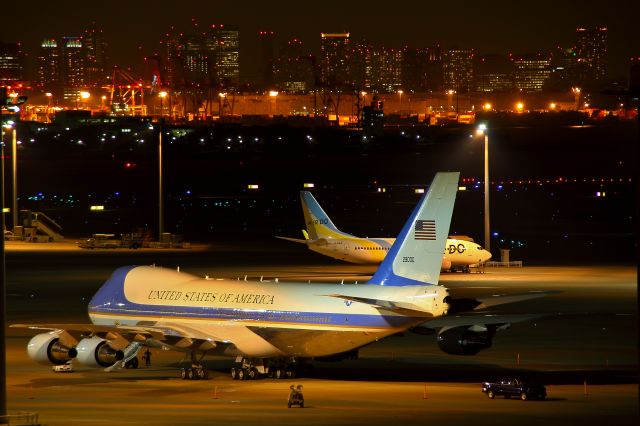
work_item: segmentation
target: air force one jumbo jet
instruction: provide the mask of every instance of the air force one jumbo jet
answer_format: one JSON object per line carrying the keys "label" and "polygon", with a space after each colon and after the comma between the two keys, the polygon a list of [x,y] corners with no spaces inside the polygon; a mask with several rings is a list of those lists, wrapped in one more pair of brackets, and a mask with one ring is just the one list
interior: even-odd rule
{"label": "air force one jumbo jet", "polygon": [[[302,230],[306,239],[300,239],[285,237],[275,237],[289,241],[306,244],[309,249],[316,252],[330,257],[348,262],[374,264],[381,263],[394,243],[395,238],[362,238],[340,231],[334,224],[310,192],[306,191],[300,191],[300,197],[306,225],[306,231]],[[465,239],[448,238],[445,244],[441,267],[442,271],[455,270],[462,270],[468,272],[470,267],[484,263],[491,258],[491,253],[476,243]]]}
{"label": "air force one jumbo jet", "polygon": [[110,371],[131,365],[142,347],[151,347],[181,351],[191,355],[191,367],[181,370],[184,379],[207,378],[207,372],[200,362],[206,354],[237,357],[231,372],[234,379],[254,378],[264,374],[277,378],[293,376],[306,359],[328,357],[338,359],[357,356],[357,349],[382,338],[410,329],[422,334],[437,333],[438,346],[448,354],[471,355],[490,347],[495,331],[509,327],[510,322],[528,320],[533,316],[459,315],[463,311],[476,311],[495,305],[540,297],[546,293],[529,293],[473,299],[452,299],[446,288],[438,285],[442,254],[451,219],[459,174],[449,172],[436,175],[428,192],[415,208],[383,262],[368,283],[361,285],[256,282],[239,280],[208,280],[187,273],[151,266],[130,266],[117,269],[92,298],[88,306],[90,324],[19,324],[11,327],[46,330],[30,339],[27,350],[30,357],[39,363],[61,365],[74,359],[87,366],[100,367]]}

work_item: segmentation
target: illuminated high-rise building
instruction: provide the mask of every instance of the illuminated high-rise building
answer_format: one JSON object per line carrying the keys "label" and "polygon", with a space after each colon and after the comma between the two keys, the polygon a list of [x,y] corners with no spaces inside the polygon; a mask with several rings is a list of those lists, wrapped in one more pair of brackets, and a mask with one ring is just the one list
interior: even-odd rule
{"label": "illuminated high-rise building", "polygon": [[183,69],[184,83],[189,86],[205,85],[209,84],[213,77],[210,71],[210,61],[214,59],[209,57],[214,55],[213,53],[217,47],[217,41],[215,38],[196,33],[183,36],[179,49],[179,54]]}
{"label": "illuminated high-rise building", "polygon": [[463,49],[455,48],[453,49],[447,49],[443,52],[442,56],[443,76],[444,90],[453,90],[459,93],[466,93],[473,89],[473,60],[474,54],[473,49]]}
{"label": "illuminated high-rise building", "polygon": [[61,81],[63,88],[63,98],[67,100],[72,100],[77,99],[81,88],[85,87],[85,54],[83,41],[81,37],[63,37],[60,42],[61,54]]}
{"label": "illuminated high-rise building", "polygon": [[505,55],[489,54],[487,55],[480,55],[474,58],[474,90],[478,92],[502,92],[512,90],[514,86],[513,81],[513,64]]}
{"label": "illuminated high-rise building", "polygon": [[94,22],[91,28],[85,30],[82,37],[85,51],[85,81],[88,86],[99,87],[106,83],[108,74],[106,49],[107,45],[104,37],[103,30],[96,27]]}
{"label": "illuminated high-rise building", "polygon": [[225,25],[211,26],[215,32],[218,42],[218,46],[214,56],[215,72],[217,81],[221,84],[227,87],[238,87],[240,76],[240,68],[239,64],[240,58],[240,34],[238,26]]}
{"label": "illuminated high-rise building", "polygon": [[255,78],[255,84],[258,89],[263,91],[268,89],[274,85],[274,77],[276,58],[275,35],[273,31],[260,31],[258,34],[258,40],[259,48],[257,66],[257,74]]}
{"label": "illuminated high-rise building", "polygon": [[310,58],[310,53],[305,47],[303,43],[300,39],[295,38],[285,43],[279,50],[279,55],[275,67],[275,80],[279,89],[289,93],[305,93],[311,91],[314,86],[314,75]]}
{"label": "illuminated high-rise building", "polygon": [[441,46],[437,45],[428,48],[428,56],[425,68],[426,84],[426,90],[432,92],[439,92],[443,91],[444,81],[442,52]]}
{"label": "illuminated high-rise building", "polygon": [[38,58],[38,68],[37,85],[43,89],[62,97],[66,100],[76,100],[82,88],[86,87],[85,72],[86,56],[82,37],[63,37],[59,39],[49,38],[42,41]]}
{"label": "illuminated high-rise building", "polygon": [[374,71],[373,86],[378,88],[379,91],[389,93],[394,92],[402,87],[402,59],[403,53],[401,49],[389,48],[383,48],[378,49],[379,55],[377,56],[379,60],[377,65],[373,69]]}
{"label": "illuminated high-rise building", "polygon": [[593,28],[576,28],[576,48],[580,61],[586,64],[587,71],[586,78],[587,82],[595,82],[603,80],[607,74],[607,41],[608,31],[606,27],[597,27]]}
{"label": "illuminated high-rise building", "polygon": [[320,48],[321,52],[320,65],[320,69],[321,77],[325,84],[335,89],[343,89],[344,87],[352,84],[350,73],[350,56],[351,52],[350,45],[350,33],[321,33],[321,41]]}
{"label": "illuminated high-rise building", "polygon": [[513,80],[514,88],[519,90],[532,92],[535,91],[542,91],[551,73],[551,59],[547,56],[540,54],[529,54],[527,55],[509,55],[513,65]]}
{"label": "illuminated high-rise building", "polygon": [[61,53],[56,39],[52,38],[46,38],[40,44],[40,49],[37,58],[37,72],[36,85],[45,91],[57,93],[61,84]]}
{"label": "illuminated high-rise building", "polygon": [[0,42],[0,86],[11,85],[24,80],[24,55],[22,51],[20,43],[4,43]]}
{"label": "illuminated high-rise building", "polygon": [[354,43],[353,44],[350,56],[350,71],[351,77],[350,79],[353,83],[356,90],[364,90],[373,92],[372,84],[373,72],[373,58],[376,54],[376,49],[370,41],[363,39]]}
{"label": "illuminated high-rise building", "polygon": [[165,81],[161,84],[168,86],[177,87],[183,83],[183,70],[181,52],[181,42],[182,34],[171,28],[164,36],[160,42],[163,49],[162,58],[164,58],[164,62],[161,66],[161,70],[164,74]]}

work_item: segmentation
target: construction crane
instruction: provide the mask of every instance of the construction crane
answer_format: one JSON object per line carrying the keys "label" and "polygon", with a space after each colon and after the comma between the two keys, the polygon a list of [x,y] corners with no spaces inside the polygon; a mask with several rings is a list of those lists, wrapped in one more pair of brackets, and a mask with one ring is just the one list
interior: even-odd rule
{"label": "construction crane", "polygon": [[146,115],[146,106],[144,103],[144,87],[142,81],[136,79],[128,72],[115,65],[112,78],[110,101],[112,113],[125,115],[142,116]]}

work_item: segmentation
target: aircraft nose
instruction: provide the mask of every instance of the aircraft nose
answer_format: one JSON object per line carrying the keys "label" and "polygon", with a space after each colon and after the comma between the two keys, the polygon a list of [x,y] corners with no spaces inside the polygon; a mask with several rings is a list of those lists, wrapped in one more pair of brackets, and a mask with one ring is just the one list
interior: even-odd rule
{"label": "aircraft nose", "polygon": [[492,256],[490,252],[486,250],[482,250],[481,255],[481,262],[483,263],[491,259]]}

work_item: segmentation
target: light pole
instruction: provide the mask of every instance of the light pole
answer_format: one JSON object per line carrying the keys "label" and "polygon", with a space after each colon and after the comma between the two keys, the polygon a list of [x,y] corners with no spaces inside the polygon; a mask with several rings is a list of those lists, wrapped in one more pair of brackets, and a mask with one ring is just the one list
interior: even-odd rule
{"label": "light pole", "polygon": [[572,87],[572,91],[574,95],[575,108],[576,112],[579,108],[579,102],[581,90],[580,87]]}
{"label": "light pole", "polygon": [[164,99],[167,95],[167,92],[165,91],[161,91],[159,94],[161,107],[160,116],[163,117],[164,115],[164,110],[163,105]]}
{"label": "light pole", "polygon": [[277,97],[279,93],[280,92],[276,91],[273,90],[269,92],[269,96],[274,99],[274,116],[277,115]]}
{"label": "light pole", "polygon": [[13,192],[12,214],[13,222],[13,226],[12,230],[15,234],[18,223],[18,207],[17,176],[17,136],[16,129],[14,124],[12,128],[12,170]]}
{"label": "light pole", "polygon": [[81,91],[80,94],[80,98],[82,99],[83,103],[83,105],[86,105],[87,102],[90,97],[91,96],[89,92],[85,91]]}
{"label": "light pole", "polygon": [[399,96],[399,114],[401,114],[402,110],[402,100],[403,90],[398,90],[397,92]]}
{"label": "light pole", "polygon": [[163,177],[162,170],[163,172],[162,161],[162,138],[163,130],[162,121],[162,116],[159,121],[158,152],[158,199],[159,203],[158,218],[159,221],[158,226],[158,241],[162,241],[162,236],[164,232],[164,221],[163,198]]}
{"label": "light pole", "polygon": [[476,133],[480,136],[484,135],[484,246],[486,250],[490,252],[490,221],[489,198],[489,190],[490,186],[489,175],[489,142],[487,126],[484,124],[480,124],[477,129]]}

